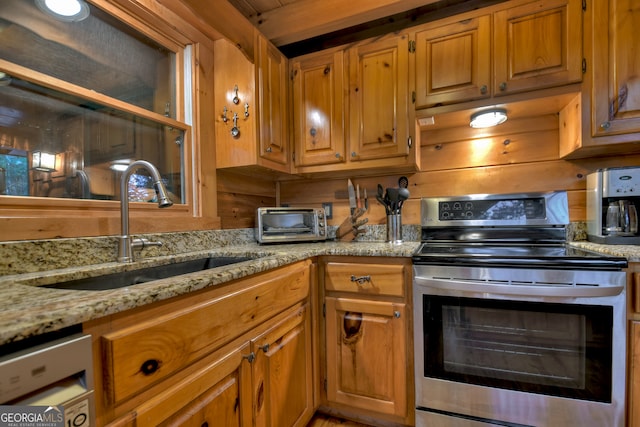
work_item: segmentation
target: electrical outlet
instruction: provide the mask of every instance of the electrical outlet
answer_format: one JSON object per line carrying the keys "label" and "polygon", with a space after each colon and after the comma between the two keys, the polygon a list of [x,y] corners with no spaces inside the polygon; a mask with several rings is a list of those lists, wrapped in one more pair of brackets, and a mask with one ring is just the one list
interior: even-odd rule
{"label": "electrical outlet", "polygon": [[332,219],[332,208],[333,204],[330,202],[326,202],[321,204],[325,212],[325,218],[328,219]]}

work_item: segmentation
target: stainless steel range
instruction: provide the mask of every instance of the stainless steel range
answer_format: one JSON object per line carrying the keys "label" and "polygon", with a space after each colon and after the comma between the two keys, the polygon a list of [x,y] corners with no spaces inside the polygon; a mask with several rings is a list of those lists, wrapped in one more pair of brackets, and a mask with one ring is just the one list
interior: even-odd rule
{"label": "stainless steel range", "polygon": [[422,245],[414,255],[414,307],[416,402],[416,426],[481,426],[485,425],[516,426],[623,426],[625,416],[626,305],[625,301],[626,259],[606,256],[569,246],[566,241],[566,227],[569,222],[567,195],[563,192],[534,194],[482,195],[423,199],[421,209]]}

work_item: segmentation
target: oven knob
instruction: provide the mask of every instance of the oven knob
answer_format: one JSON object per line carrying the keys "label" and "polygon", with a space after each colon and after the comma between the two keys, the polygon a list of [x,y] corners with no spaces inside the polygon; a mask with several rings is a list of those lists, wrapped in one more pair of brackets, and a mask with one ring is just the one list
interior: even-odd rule
{"label": "oven knob", "polygon": [[445,219],[449,218],[450,214],[449,212],[443,212],[442,214],[442,218]]}
{"label": "oven knob", "polygon": [[465,210],[472,210],[473,208],[473,204],[470,202],[466,202],[465,205]]}
{"label": "oven knob", "polygon": [[462,204],[458,202],[455,202],[453,206],[453,210],[462,210]]}
{"label": "oven knob", "polygon": [[443,210],[450,210],[450,207],[448,203],[444,203],[441,205],[442,209]]}
{"label": "oven knob", "polygon": [[468,210],[465,214],[466,217],[469,218],[473,218],[474,214],[473,216],[473,212],[469,211]]}

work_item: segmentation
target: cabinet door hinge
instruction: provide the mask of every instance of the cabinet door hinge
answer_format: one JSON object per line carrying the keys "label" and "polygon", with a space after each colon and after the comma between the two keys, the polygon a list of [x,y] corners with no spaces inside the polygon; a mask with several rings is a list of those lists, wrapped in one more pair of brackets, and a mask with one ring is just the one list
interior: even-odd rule
{"label": "cabinet door hinge", "polygon": [[415,104],[416,100],[416,91],[412,91],[412,103]]}
{"label": "cabinet door hinge", "polygon": [[327,390],[327,382],[326,377],[323,381],[323,385],[325,393]]}
{"label": "cabinet door hinge", "polygon": [[326,317],[326,305],[327,304],[323,303],[322,311],[323,317]]}
{"label": "cabinet door hinge", "polygon": [[587,69],[587,63],[586,58],[583,58],[582,61],[582,72],[583,74],[586,73]]}
{"label": "cabinet door hinge", "polygon": [[415,53],[416,47],[415,41],[413,40],[409,40],[408,45],[408,49],[410,53]]}

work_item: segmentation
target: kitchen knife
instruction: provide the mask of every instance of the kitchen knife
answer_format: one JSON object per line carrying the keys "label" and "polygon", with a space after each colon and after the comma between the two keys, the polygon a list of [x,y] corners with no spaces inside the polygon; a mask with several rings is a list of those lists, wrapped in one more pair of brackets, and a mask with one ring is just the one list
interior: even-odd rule
{"label": "kitchen knife", "polygon": [[353,215],[357,207],[355,189],[353,185],[351,180],[349,178],[348,183],[348,189],[349,201],[350,211],[351,215]]}

